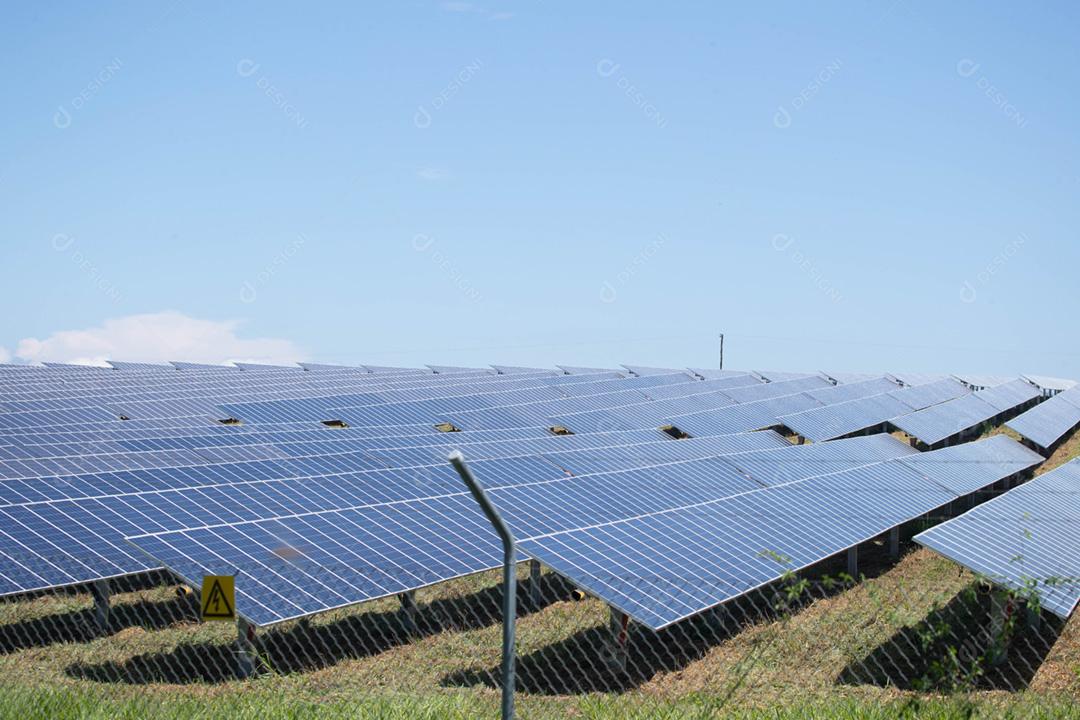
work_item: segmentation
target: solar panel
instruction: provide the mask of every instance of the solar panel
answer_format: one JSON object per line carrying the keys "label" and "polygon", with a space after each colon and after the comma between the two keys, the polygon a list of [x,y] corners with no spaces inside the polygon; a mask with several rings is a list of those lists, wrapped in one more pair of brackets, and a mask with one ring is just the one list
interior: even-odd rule
{"label": "solar panel", "polygon": [[257,363],[239,362],[235,362],[232,364],[241,369],[254,372],[275,371],[288,371],[301,372],[305,369],[298,365],[290,366],[282,366]]}
{"label": "solar panel", "polygon": [[1014,380],[981,390],[968,395],[934,405],[894,419],[891,424],[930,446],[989,423],[1003,413],[1010,412],[1039,398],[1041,394],[1034,386],[1024,380]]}
{"label": "solar panel", "polygon": [[1020,592],[1025,598],[1037,595],[1039,606],[1063,618],[1068,618],[1080,601],[1080,460],[1074,460],[1015,488],[955,518],[917,535],[914,540],[996,583]]}
{"label": "solar panel", "polygon": [[895,427],[931,446],[965,431],[979,426],[997,415],[1000,411],[973,394],[932,406],[928,408],[894,418],[890,423]]}
{"label": "solar panel", "polygon": [[632,375],[642,377],[654,375],[665,375],[678,374],[691,376],[691,373],[686,370],[681,369],[663,368],[623,364],[622,367],[629,371]]}
{"label": "solar panel", "polygon": [[219,372],[217,371],[238,370],[240,369],[234,365],[217,365],[180,361],[169,361],[177,370],[183,370],[198,371],[202,370]]}
{"label": "solar panel", "polygon": [[[521,390],[551,390],[547,397],[553,399],[571,394],[566,388],[575,383],[589,385],[599,382],[595,376],[503,376],[461,377],[461,373],[449,375],[432,375],[395,383],[393,387],[372,387],[369,392],[355,392],[342,394],[310,393],[305,397],[251,402],[222,402],[222,410],[229,415],[254,423],[267,423],[303,420],[319,421],[331,418],[328,413],[337,408],[388,405],[396,401],[404,402],[413,399],[431,402],[446,398]],[[416,422],[429,422],[428,417]]]}
{"label": "solar panel", "polygon": [[1068,390],[1078,385],[1075,380],[1057,378],[1040,375],[1033,375],[1030,374],[1022,376],[1044,390],[1054,392]]}
{"label": "solar panel", "polygon": [[[453,573],[473,572],[497,566],[498,547],[482,514],[457,482],[446,475],[444,469],[431,469],[424,490],[428,497],[373,504],[370,500],[347,508],[310,510],[308,514],[224,524],[129,538],[134,544],[188,580],[195,581],[210,570],[241,574],[238,593],[250,586],[252,594],[245,597],[241,612],[256,624],[267,624],[336,606],[329,598],[340,596],[358,602],[453,577]],[[504,513],[531,527],[564,527],[598,517],[615,518],[744,491],[762,484],[724,461],[727,455],[633,470],[568,477],[561,473],[538,480],[503,464],[497,472],[492,465],[473,467],[486,478],[487,489]],[[328,576],[355,578],[358,571],[381,580],[377,583],[348,581],[349,590],[332,580],[330,588],[309,597],[286,591],[288,597],[274,598],[274,588],[289,588],[293,582],[317,583]],[[276,498],[292,498],[304,488],[323,487],[310,479],[300,486],[291,481],[267,485],[260,491]],[[802,447],[756,451],[761,453],[822,452]],[[180,491],[185,510],[193,505],[189,491]]]}
{"label": "solar panel", "polygon": [[176,372],[175,366],[164,364],[132,362],[109,360],[107,363],[117,370],[128,371],[155,371]]}
{"label": "solar panel", "polygon": [[371,372],[362,366],[351,366],[339,365],[315,363],[302,362],[298,364],[306,370],[316,372],[333,372],[346,371],[363,374],[368,374]]}
{"label": "solar panel", "polygon": [[823,371],[822,374],[840,384],[856,382],[860,382],[873,379],[880,376],[879,374],[869,373],[843,372]]}
{"label": "solar panel", "polygon": [[1017,379],[986,388],[974,394],[1001,412],[1009,411],[1041,397],[1040,391],[1033,384],[1021,379]]}
{"label": "solar panel", "polygon": [[[651,628],[660,629],[831,556],[945,504],[958,497],[899,459],[865,466],[627,519],[518,539],[521,548],[593,594]],[[999,479],[1012,475],[1013,465],[998,468]]]}
{"label": "solar panel", "polygon": [[914,454],[901,458],[900,462],[931,478],[940,485],[959,496],[967,495],[987,487],[1000,480],[1002,470],[1011,470],[1010,474],[1021,473],[1042,464],[1044,458],[1003,435],[997,435],[976,443],[967,443],[945,448],[929,453]]}
{"label": "solar panel", "polygon": [[791,372],[767,370],[759,370],[754,372],[769,382],[780,382],[800,379],[812,377],[820,377],[819,373]]}
{"label": "solar panel", "polygon": [[474,373],[480,372],[487,374],[495,374],[496,370],[485,368],[476,368],[456,366],[436,365],[426,365],[433,373],[438,374]]}
{"label": "solar panel", "polygon": [[623,376],[626,376],[626,371],[621,371],[617,369],[605,368],[596,368],[560,365],[556,366],[566,373],[572,375],[586,374],[587,375],[603,373],[617,373]]}
{"label": "solar panel", "polygon": [[782,424],[806,438],[816,442],[837,438],[875,428],[898,417],[928,406],[967,394],[971,391],[955,380],[946,379],[926,385],[916,385],[819,408],[811,408],[785,415],[779,418]]}
{"label": "solar panel", "polygon": [[1006,376],[1002,376],[982,374],[962,373],[954,376],[965,384],[971,387],[975,390],[979,390],[989,388],[1008,383],[1014,379]]}
{"label": "solar panel", "polygon": [[687,368],[691,373],[703,379],[718,379],[740,375],[744,375],[751,374],[746,371],[699,368]]}
{"label": "solar panel", "polygon": [[[229,559],[255,562],[248,570],[267,582],[253,585],[250,597],[263,603],[264,619],[329,607],[494,566],[499,562],[490,529],[443,458],[450,448],[462,448],[490,482],[527,539],[570,532],[732,497],[916,456],[913,449],[885,435],[795,447],[773,432],[731,433],[776,426],[778,416],[880,394],[897,386],[887,378],[861,378],[837,385],[821,375],[767,373],[768,383],[753,374],[725,371],[710,373],[631,366],[619,371],[572,368],[554,370],[431,366],[426,369],[316,365],[287,366],[118,363],[111,369],[72,367],[0,368],[0,594],[127,575],[161,566],[121,538],[155,532],[155,539],[185,536],[190,557],[177,557],[178,569],[205,569]],[[962,488],[957,471],[940,482],[911,463],[881,471],[916,498],[924,482],[945,495]],[[312,575],[322,582],[295,594],[287,583]],[[690,589],[691,598],[677,601],[695,607],[705,598]],[[322,420],[339,420],[351,426],[328,429]],[[1016,400],[1005,387],[995,389],[1006,402]],[[973,486],[983,479],[969,472],[963,479]],[[928,397],[934,388],[909,388]]]}
{"label": "solar panel", "polygon": [[659,400],[675,398],[727,389],[762,384],[750,375],[744,375],[719,379],[701,380],[662,385],[656,385],[651,387],[637,386],[640,391],[650,399]]}
{"label": "solar panel", "polygon": [[903,372],[901,373],[891,373],[891,376],[895,378],[904,384],[909,386],[924,385],[938,382],[949,379],[950,377],[942,374],[920,373],[913,373]]}
{"label": "solar panel", "polygon": [[[128,552],[113,552],[126,528],[154,525],[168,527],[180,517],[214,517],[229,497],[239,504],[223,517],[243,517],[268,501],[266,493],[251,488],[277,487],[290,479],[289,492],[274,493],[272,507],[295,505],[297,498],[357,497],[357,491],[385,499],[388,488],[394,487],[397,499],[460,489],[456,477],[444,462],[430,453],[419,462],[438,464],[434,470],[381,470],[400,460],[405,468],[410,461],[388,450],[213,465],[204,457],[200,466],[163,468],[69,476],[48,484],[11,481],[0,483],[0,513],[15,536],[0,539],[0,553],[9,558],[23,558],[21,565],[44,568],[37,574],[46,579],[68,578],[64,582],[80,582],[148,569],[144,563],[132,561]],[[657,433],[651,439],[678,448],[658,456],[644,443],[618,458],[617,467],[634,467],[678,455],[695,457],[789,445],[779,436],[758,435],[678,444]],[[545,449],[542,445],[505,443],[498,449],[506,456],[521,456],[505,467],[517,477],[539,469],[554,477],[563,477],[565,468],[558,463],[530,458],[530,454]],[[67,566],[59,577],[51,559],[58,553],[50,548],[60,515],[96,516],[98,523],[85,521],[73,529],[65,545],[71,551],[63,558]],[[576,467],[575,448],[580,454],[590,441],[581,437],[566,445],[552,435],[549,449],[565,449],[559,461]],[[19,585],[4,585],[0,580],[0,594],[35,589]],[[610,445],[613,439],[599,436],[591,441],[594,446]],[[193,488],[178,506],[173,500],[185,488]],[[487,451],[492,462],[504,460]]]}
{"label": "solar panel", "polygon": [[694,436],[733,433],[776,427],[782,424],[780,419],[784,414],[823,406],[821,402],[802,392],[794,394],[734,405],[715,410],[675,416],[668,418],[669,423]]}
{"label": "solar panel", "polygon": [[1080,425],[1080,389],[1062,392],[1046,400],[1007,422],[1006,426],[1044,449],[1052,448],[1067,434]]}
{"label": "solar panel", "polygon": [[499,374],[520,374],[524,373],[529,374],[540,372],[551,375],[564,374],[564,373],[545,368],[537,368],[517,366],[497,365],[490,366]]}
{"label": "solar panel", "polygon": [[44,362],[43,365],[52,370],[69,371],[79,373],[92,373],[97,374],[104,370],[110,370],[114,369],[97,365],[49,362]]}

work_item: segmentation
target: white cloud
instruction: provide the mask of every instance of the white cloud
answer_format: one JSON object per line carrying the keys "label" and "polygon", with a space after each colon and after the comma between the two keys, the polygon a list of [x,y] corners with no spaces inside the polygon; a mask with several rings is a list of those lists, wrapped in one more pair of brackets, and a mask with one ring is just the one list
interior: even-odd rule
{"label": "white cloud", "polygon": [[10,362],[11,356],[8,350],[4,347],[0,347],[0,363],[5,363]]}
{"label": "white cloud", "polygon": [[447,179],[449,178],[449,173],[444,169],[433,167],[425,167],[417,170],[417,176],[424,180],[435,182]]}
{"label": "white cloud", "polygon": [[101,326],[80,330],[57,331],[43,340],[27,338],[20,341],[14,354],[28,362],[60,362],[102,365],[109,359],[149,362],[185,361],[218,364],[236,360],[275,364],[289,364],[306,359],[306,354],[291,341],[277,338],[241,338],[237,336],[238,322],[198,319],[173,311],[109,318]]}

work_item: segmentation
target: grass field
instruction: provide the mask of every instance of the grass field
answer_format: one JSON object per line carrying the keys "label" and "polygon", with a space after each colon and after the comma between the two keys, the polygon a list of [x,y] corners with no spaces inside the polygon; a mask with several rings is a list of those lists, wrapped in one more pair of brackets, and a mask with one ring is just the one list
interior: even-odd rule
{"label": "grass field", "polygon": [[[939,657],[918,652],[922,636],[942,628],[962,642],[971,628],[956,619],[975,578],[946,560],[909,544],[899,561],[889,561],[883,547],[864,547],[860,554],[863,582],[831,586],[817,583],[786,612],[777,611],[772,594],[757,593],[726,611],[684,622],[661,634],[631,631],[627,673],[612,672],[605,658],[607,613],[598,600],[576,600],[554,574],[543,575],[541,608],[521,614],[518,624],[519,713],[522,718],[919,717],[1080,717],[1080,622],[1047,619],[1039,631],[1023,630],[1014,641],[1007,663],[954,693],[927,693],[913,689]],[[167,586],[136,587],[113,597],[112,630],[103,636],[92,629],[92,602],[88,594],[54,594],[0,604],[0,718],[221,718],[489,718],[497,715],[499,695],[494,679],[501,652],[498,573],[487,573],[419,591],[418,630],[410,638],[396,600],[378,601],[259,633],[258,649],[265,671],[251,680],[235,680],[235,625],[197,623],[192,605]],[[1080,434],[1056,451],[1047,469],[1080,454]],[[828,565],[814,572],[835,574],[842,565]]]}

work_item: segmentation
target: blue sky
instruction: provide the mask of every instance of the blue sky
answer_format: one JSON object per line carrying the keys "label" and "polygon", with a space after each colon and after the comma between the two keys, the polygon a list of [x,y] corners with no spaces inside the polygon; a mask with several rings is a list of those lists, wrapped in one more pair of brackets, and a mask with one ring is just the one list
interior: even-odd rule
{"label": "blue sky", "polygon": [[718,332],[726,332],[728,368],[1028,372],[1080,377],[1080,339],[1076,332],[1080,151],[1077,144],[1080,9],[1073,4],[801,3],[746,4],[696,3],[423,2],[278,4],[188,2],[8,6],[0,33],[5,72],[4,112],[0,114],[0,276],[14,309],[0,316],[0,354],[20,361],[90,359],[297,359],[384,364],[715,365]]}

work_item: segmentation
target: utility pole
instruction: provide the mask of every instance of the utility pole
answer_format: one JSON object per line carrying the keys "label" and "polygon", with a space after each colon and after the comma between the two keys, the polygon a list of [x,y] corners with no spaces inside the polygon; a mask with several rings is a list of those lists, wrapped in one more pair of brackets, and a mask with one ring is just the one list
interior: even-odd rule
{"label": "utility pole", "polygon": [[719,369],[723,370],[724,348],[724,334],[720,332],[719,337],[720,346],[719,344]]}

